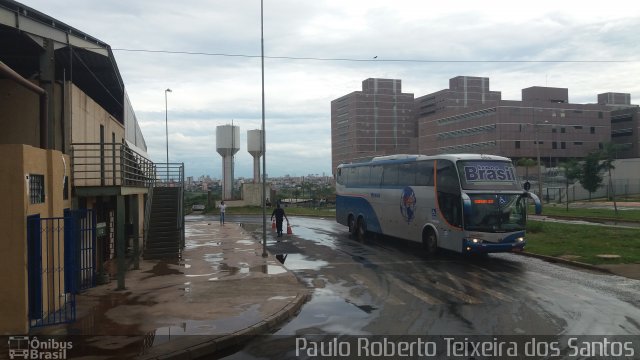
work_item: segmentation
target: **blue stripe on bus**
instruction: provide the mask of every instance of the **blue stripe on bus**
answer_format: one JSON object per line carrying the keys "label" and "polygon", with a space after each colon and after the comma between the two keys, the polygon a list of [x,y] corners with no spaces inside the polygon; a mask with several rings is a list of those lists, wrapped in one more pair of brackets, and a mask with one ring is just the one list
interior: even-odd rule
{"label": "blue stripe on bus", "polygon": [[342,195],[336,195],[336,216],[337,222],[348,226],[348,215],[353,214],[356,218],[361,215],[365,218],[367,231],[382,233],[380,223],[374,209],[364,195],[352,195],[348,196]]}

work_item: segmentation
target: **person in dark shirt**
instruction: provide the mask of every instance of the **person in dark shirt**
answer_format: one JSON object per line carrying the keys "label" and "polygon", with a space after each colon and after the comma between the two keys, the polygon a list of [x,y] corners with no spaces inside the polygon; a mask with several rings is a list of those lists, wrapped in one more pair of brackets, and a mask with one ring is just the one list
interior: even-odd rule
{"label": "person in dark shirt", "polygon": [[276,220],[276,224],[277,234],[278,237],[282,237],[283,232],[282,228],[283,222],[283,218],[287,220],[287,224],[289,221],[284,210],[280,207],[280,203],[278,203],[276,209],[272,212],[271,219],[272,221],[275,215]]}

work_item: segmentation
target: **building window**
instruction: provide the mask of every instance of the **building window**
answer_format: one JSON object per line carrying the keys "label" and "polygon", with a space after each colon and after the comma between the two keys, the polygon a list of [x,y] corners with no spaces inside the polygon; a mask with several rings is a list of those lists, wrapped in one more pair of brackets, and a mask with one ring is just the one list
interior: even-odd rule
{"label": "building window", "polygon": [[552,142],[552,149],[557,149],[557,142],[553,141],[555,142]]}
{"label": "building window", "polygon": [[553,128],[552,129],[552,133],[557,133],[557,129],[555,127]]}
{"label": "building window", "polygon": [[580,142],[575,142],[572,144],[577,145],[581,145],[584,143]]}
{"label": "building window", "polygon": [[520,141],[515,141],[515,147],[516,149],[520,149]]}
{"label": "building window", "polygon": [[31,204],[39,204],[45,202],[45,190],[44,175],[29,174],[29,195]]}
{"label": "building window", "polygon": [[565,133],[566,131],[564,127],[561,128],[561,133]]}
{"label": "building window", "polygon": [[574,126],[574,129],[578,130],[583,128],[581,127],[583,126]]}
{"label": "building window", "polygon": [[598,118],[601,119],[603,118],[603,112],[599,112],[598,114]]}
{"label": "building window", "polygon": [[595,127],[590,127],[590,132],[591,134],[595,134]]}
{"label": "building window", "polygon": [[561,142],[561,149],[566,149],[566,142]]}

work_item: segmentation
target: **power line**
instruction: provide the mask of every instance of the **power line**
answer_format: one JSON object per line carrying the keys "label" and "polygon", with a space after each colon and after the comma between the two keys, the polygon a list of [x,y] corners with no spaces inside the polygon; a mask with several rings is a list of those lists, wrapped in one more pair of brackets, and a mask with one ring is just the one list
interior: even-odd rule
{"label": "power line", "polygon": [[[377,57],[365,59],[361,58],[331,58],[309,57],[279,56],[266,56],[265,54],[264,58],[272,59],[291,60],[314,61],[331,61],[354,62],[385,62],[408,63],[631,63],[640,61],[638,60],[463,60],[443,59],[439,60],[421,59],[382,59]],[[134,52],[187,55],[202,56],[234,57],[247,58],[261,58],[261,55],[238,54],[220,53],[181,51],[162,50],[140,49],[112,48],[113,51]]]}

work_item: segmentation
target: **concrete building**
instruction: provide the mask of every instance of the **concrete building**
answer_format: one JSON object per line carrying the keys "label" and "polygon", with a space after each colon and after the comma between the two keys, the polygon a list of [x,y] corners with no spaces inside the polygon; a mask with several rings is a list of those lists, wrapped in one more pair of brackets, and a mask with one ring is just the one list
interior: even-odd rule
{"label": "concrete building", "polygon": [[0,278],[8,291],[0,292],[0,334],[26,334],[33,328],[72,320],[75,315],[75,294],[105,279],[116,278],[120,289],[124,289],[124,274],[130,263],[135,267],[142,248],[143,237],[147,229],[144,222],[147,194],[156,177],[155,166],[146,153],[146,146],[110,47],[97,39],[27,6],[11,0],[0,0],[0,136],[0,196],[3,204],[0,208],[0,250],[4,260],[0,265]]}
{"label": "concrete building", "polygon": [[[419,153],[424,154],[478,152],[506,156],[516,161],[521,158],[538,158],[548,167],[552,167],[569,158],[580,158],[590,152],[602,149],[603,145],[612,140],[611,131],[612,122],[611,115],[612,107],[607,103],[603,103],[602,99],[630,98],[628,94],[619,94],[615,96],[604,94],[597,96],[601,103],[587,104],[573,104],[569,102],[568,89],[548,87],[530,87],[522,90],[522,101],[501,100],[497,92],[489,92],[489,78],[458,77],[451,80],[454,85],[447,90],[425,96],[418,99],[434,97],[443,92],[448,93],[450,98],[441,102],[452,105],[439,108],[428,114],[418,114],[419,134]],[[469,92],[459,86],[462,78],[465,83],[482,83],[481,91]]]}
{"label": "concrete building", "polygon": [[341,163],[362,161],[377,155],[383,155],[397,153],[413,153],[417,151],[416,143],[417,126],[413,115],[414,95],[410,93],[403,93],[401,89],[401,80],[393,79],[377,79],[372,78],[362,81],[362,91],[356,91],[334,100],[331,103],[332,164],[334,170]]}
{"label": "concrete building", "polygon": [[620,146],[621,150],[616,156],[620,158],[640,158],[640,121],[639,106],[630,104],[630,98],[629,94],[612,93],[598,94],[598,103],[612,108],[611,113],[611,142]]}
{"label": "concrete building", "polygon": [[367,160],[374,156],[398,153],[417,153],[429,155],[441,153],[487,153],[505,156],[517,161],[521,158],[538,159],[549,168],[569,158],[580,158],[592,151],[599,150],[608,142],[624,144],[626,150],[620,152],[620,157],[639,157],[638,120],[638,106],[630,104],[630,95],[625,93],[606,93],[597,95],[597,103],[585,104],[570,103],[568,88],[542,87],[536,86],[523,89],[521,100],[502,100],[501,92],[491,90],[489,78],[481,77],[457,76],[449,80],[449,88],[415,98],[412,109],[408,109],[414,95],[400,92],[400,80],[370,79],[363,81],[363,89],[331,101],[332,127],[332,165],[334,170],[340,163]]}

